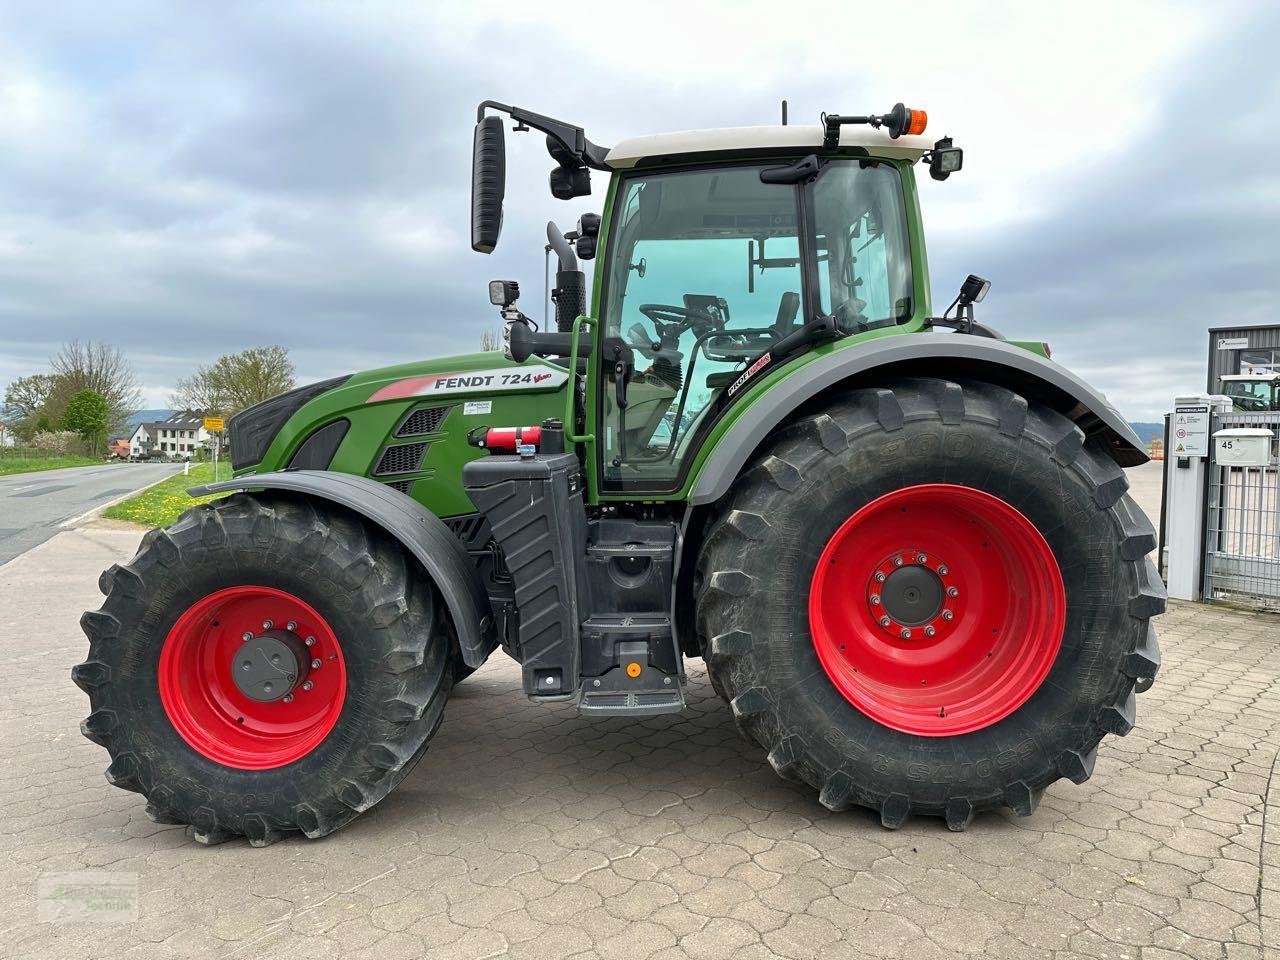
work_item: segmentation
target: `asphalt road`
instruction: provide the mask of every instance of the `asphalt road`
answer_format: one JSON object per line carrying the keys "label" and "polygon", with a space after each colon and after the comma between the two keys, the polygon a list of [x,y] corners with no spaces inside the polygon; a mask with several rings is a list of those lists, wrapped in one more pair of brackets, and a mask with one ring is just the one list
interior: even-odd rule
{"label": "asphalt road", "polygon": [[180,471],[181,464],[123,463],[89,467],[77,467],[0,477],[0,564],[7,562],[56,534],[62,522]]}

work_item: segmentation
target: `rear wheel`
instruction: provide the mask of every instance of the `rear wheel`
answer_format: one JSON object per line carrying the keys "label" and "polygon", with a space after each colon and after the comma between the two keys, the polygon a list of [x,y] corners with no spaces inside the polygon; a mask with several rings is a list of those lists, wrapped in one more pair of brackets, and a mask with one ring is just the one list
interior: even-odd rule
{"label": "rear wheel", "polygon": [[91,711],[81,730],[111,753],[108,781],[147,796],[147,813],[158,822],[189,824],[196,839],[210,844],[241,834],[263,846],[294,830],[320,838],[380,801],[413,768],[439,724],[449,689],[452,639],[438,595],[408,564],[398,545],[341,510],[299,499],[238,495],[190,510],[170,528],[149,532],[135,558],[102,574],[105,603],[81,619],[90,641],[89,657],[72,674],[90,698]]}
{"label": "rear wheel", "polygon": [[898,827],[912,813],[944,816],[952,829],[963,829],[977,811],[1004,805],[1029,815],[1045,786],[1064,776],[1080,783],[1090,775],[1102,735],[1128,733],[1134,722],[1134,682],[1155,677],[1160,655],[1149,619],[1164,608],[1164,589],[1146,554],[1155,545],[1151,525],[1127,496],[1125,476],[1103,449],[1063,416],[998,386],[916,379],[852,394],[781,432],[728,496],[725,509],[710,528],[699,564],[698,624],[710,675],[747,736],[763,746],[775,771],[818,788],[821,803],[835,810],[858,804],[877,809],[885,826]]}

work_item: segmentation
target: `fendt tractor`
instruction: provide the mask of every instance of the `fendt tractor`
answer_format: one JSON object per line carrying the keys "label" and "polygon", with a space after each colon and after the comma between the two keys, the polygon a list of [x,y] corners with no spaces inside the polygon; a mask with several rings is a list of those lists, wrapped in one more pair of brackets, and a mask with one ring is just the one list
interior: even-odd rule
{"label": "fendt tractor", "polygon": [[[669,133],[598,146],[577,126],[489,100],[479,106],[473,145],[471,245],[486,254],[498,243],[505,190],[505,124],[546,134],[552,195],[567,200],[590,194],[592,172],[609,176],[602,215],[584,214],[568,234],[548,223],[546,251],[557,267],[542,325],[519,308],[517,282],[493,281],[488,296],[505,321],[505,350],[416,362],[316,382],[245,409],[228,424],[234,478],[192,490],[196,496],[230,492],[147,534],[133,559],[102,574],[103,607],[82,617],[90,653],[72,674],[91,702],[83,733],[110,753],[107,781],[145,796],[149,815],[210,844],[241,835],[262,846],[293,832],[322,838],[379,802],[424,756],[452,689],[499,648],[519,663],[526,697],[624,721],[682,712],[687,697],[686,659],[698,657],[741,731],[779,775],[809,785],[825,808],[871,807],[889,829],[922,814],[963,830],[977,812],[1004,806],[1030,816],[1047,785],[1090,777],[1101,738],[1133,728],[1136,694],[1151,685],[1161,660],[1151,618],[1165,608],[1152,526],[1128,495],[1124,469],[1148,460],[1137,437],[1102,395],[1052,360],[1045,343],[1009,341],[973,317],[989,283],[971,275],[942,316],[933,315],[915,167],[943,181],[962,169],[963,153],[949,138],[925,139],[926,113],[899,105],[885,115],[823,115],[816,123]],[[589,298],[580,261],[596,260]]]}

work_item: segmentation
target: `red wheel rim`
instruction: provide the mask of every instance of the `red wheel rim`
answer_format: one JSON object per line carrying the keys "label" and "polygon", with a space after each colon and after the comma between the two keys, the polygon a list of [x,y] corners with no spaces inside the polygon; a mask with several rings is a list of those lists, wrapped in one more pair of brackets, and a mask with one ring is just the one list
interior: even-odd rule
{"label": "red wheel rim", "polygon": [[[286,765],[308,754],[329,734],[341,713],[346,691],[345,664],[336,635],[325,620],[310,606],[288,592],[261,586],[239,586],[219,590],[194,604],[180,616],[165,639],[159,662],[159,690],[162,704],[175,729],[192,748],[211,760],[238,769],[267,769]],[[266,703],[247,696],[235,683],[231,671],[247,646],[245,636],[260,638],[270,630],[292,634],[291,641],[312,658],[277,691],[281,698]]]}
{"label": "red wheel rim", "polygon": [[1065,621],[1065,591],[1059,567],[1047,542],[1027,518],[1003,500],[979,490],[950,484],[924,484],[883,495],[855,512],[830,538],[814,571],[809,601],[810,627],[816,651],[828,676],[849,703],[876,722],[903,732],[927,736],[955,736],[988,727],[1017,710],[1040,686],[1059,652]]}

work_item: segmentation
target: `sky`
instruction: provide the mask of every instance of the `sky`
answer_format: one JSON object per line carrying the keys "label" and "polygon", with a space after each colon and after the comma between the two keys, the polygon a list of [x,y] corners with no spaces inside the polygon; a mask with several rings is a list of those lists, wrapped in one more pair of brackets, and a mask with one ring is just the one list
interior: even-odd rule
{"label": "sky", "polygon": [[772,3],[519,4],[464,3],[0,3],[0,384],[41,369],[65,339],[101,339],[119,345],[132,361],[148,406],[166,406],[175,380],[223,353],[274,342],[289,347],[302,382],[375,366],[478,349],[483,329],[499,327],[484,284],[499,276],[541,293],[543,225],[554,218],[566,229],[604,195],[557,202],[545,187],[550,162],[538,136],[508,135],[507,210],[501,246],[488,258],[469,250],[469,156],[476,103],[489,97],[581,124],[597,144],[665,130],[775,123],[784,96],[795,124],[827,112],[886,112],[897,100],[928,110],[932,136],[951,135],[965,150],[965,169],[943,184],[920,176],[935,307],[941,310],[970,271],[993,281],[977,317],[1012,338],[1050,341],[1056,359],[1097,385],[1131,419],[1156,419],[1176,393],[1203,389],[1207,327],[1280,322],[1280,76],[1280,7],[1258,3],[830,4],[816,18]]}

